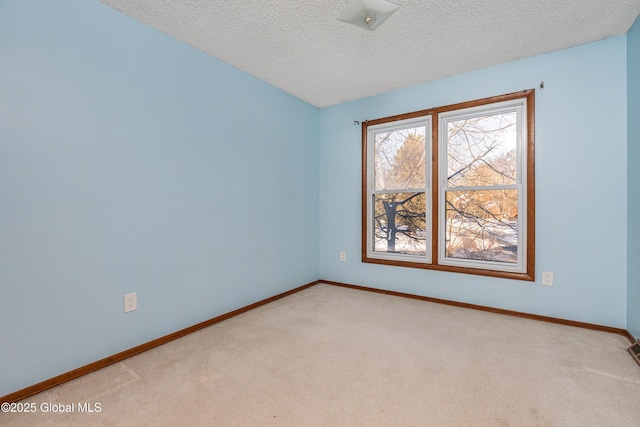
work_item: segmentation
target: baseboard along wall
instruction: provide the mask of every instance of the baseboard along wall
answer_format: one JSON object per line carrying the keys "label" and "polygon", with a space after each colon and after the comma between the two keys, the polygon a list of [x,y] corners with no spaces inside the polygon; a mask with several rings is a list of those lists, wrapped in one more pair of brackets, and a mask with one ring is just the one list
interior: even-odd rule
{"label": "baseboard along wall", "polygon": [[322,280],[317,280],[301,286],[240,308],[148,342],[105,358],[41,382],[1,397],[0,403],[6,402],[11,403],[19,401],[44,391],[128,358],[182,337],[222,321],[233,317],[318,284],[324,284],[406,298],[476,310],[575,327],[588,329],[621,335],[625,337],[633,344],[637,341],[630,332],[624,329],[616,328],[600,325],[514,311],[429,297],[332,281]]}

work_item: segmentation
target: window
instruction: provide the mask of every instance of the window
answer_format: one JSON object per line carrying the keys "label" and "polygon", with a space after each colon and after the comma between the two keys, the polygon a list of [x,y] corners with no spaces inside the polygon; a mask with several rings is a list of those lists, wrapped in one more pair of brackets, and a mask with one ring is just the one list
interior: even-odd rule
{"label": "window", "polygon": [[369,121],[363,124],[363,219],[362,262],[424,268],[534,281],[534,89],[516,93]]}

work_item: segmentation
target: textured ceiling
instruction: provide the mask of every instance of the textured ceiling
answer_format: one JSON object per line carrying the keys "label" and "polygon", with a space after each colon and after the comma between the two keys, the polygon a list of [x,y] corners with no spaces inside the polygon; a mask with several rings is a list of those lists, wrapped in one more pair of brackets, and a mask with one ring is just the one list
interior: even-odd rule
{"label": "textured ceiling", "polygon": [[350,0],[115,0],[100,0],[106,4],[185,42],[194,47],[278,87],[318,107],[329,106],[522,58],[570,47],[626,33],[640,12],[640,0],[394,0],[401,8],[373,32],[336,20],[349,4]]}

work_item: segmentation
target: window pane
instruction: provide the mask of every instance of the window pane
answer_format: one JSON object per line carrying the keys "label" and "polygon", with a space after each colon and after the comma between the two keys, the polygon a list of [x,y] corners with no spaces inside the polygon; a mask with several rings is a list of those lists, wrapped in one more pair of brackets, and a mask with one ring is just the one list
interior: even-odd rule
{"label": "window pane", "polygon": [[373,196],[374,208],[374,252],[395,253],[426,256],[427,246],[427,237],[430,230],[426,230],[426,197],[424,192],[411,193],[378,194]]}
{"label": "window pane", "polygon": [[425,126],[384,132],[376,133],[374,139],[375,190],[395,190],[424,188],[426,186],[425,177],[426,165]]}
{"label": "window pane", "polygon": [[463,259],[493,261],[517,264],[518,238],[518,197],[517,190],[488,190],[486,191],[446,191],[446,225],[445,234],[446,244],[445,251],[446,257]]}
{"label": "window pane", "polygon": [[502,113],[450,121],[447,123],[448,127],[447,157],[448,163],[448,186],[483,186],[516,184],[517,115],[515,111]]}

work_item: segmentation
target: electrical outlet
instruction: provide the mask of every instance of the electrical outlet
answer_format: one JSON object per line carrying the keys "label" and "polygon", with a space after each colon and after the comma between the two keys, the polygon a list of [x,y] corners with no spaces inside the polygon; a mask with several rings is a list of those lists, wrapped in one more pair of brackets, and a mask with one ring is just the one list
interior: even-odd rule
{"label": "electrical outlet", "polygon": [[132,311],[137,310],[137,295],[136,293],[132,293],[130,294],[126,294],[124,297],[124,312],[127,313]]}
{"label": "electrical outlet", "polygon": [[345,251],[341,251],[340,253],[340,257],[339,258],[341,262],[346,262],[346,253]]}
{"label": "electrical outlet", "polygon": [[553,286],[553,272],[543,271],[542,274],[542,285],[549,286]]}

